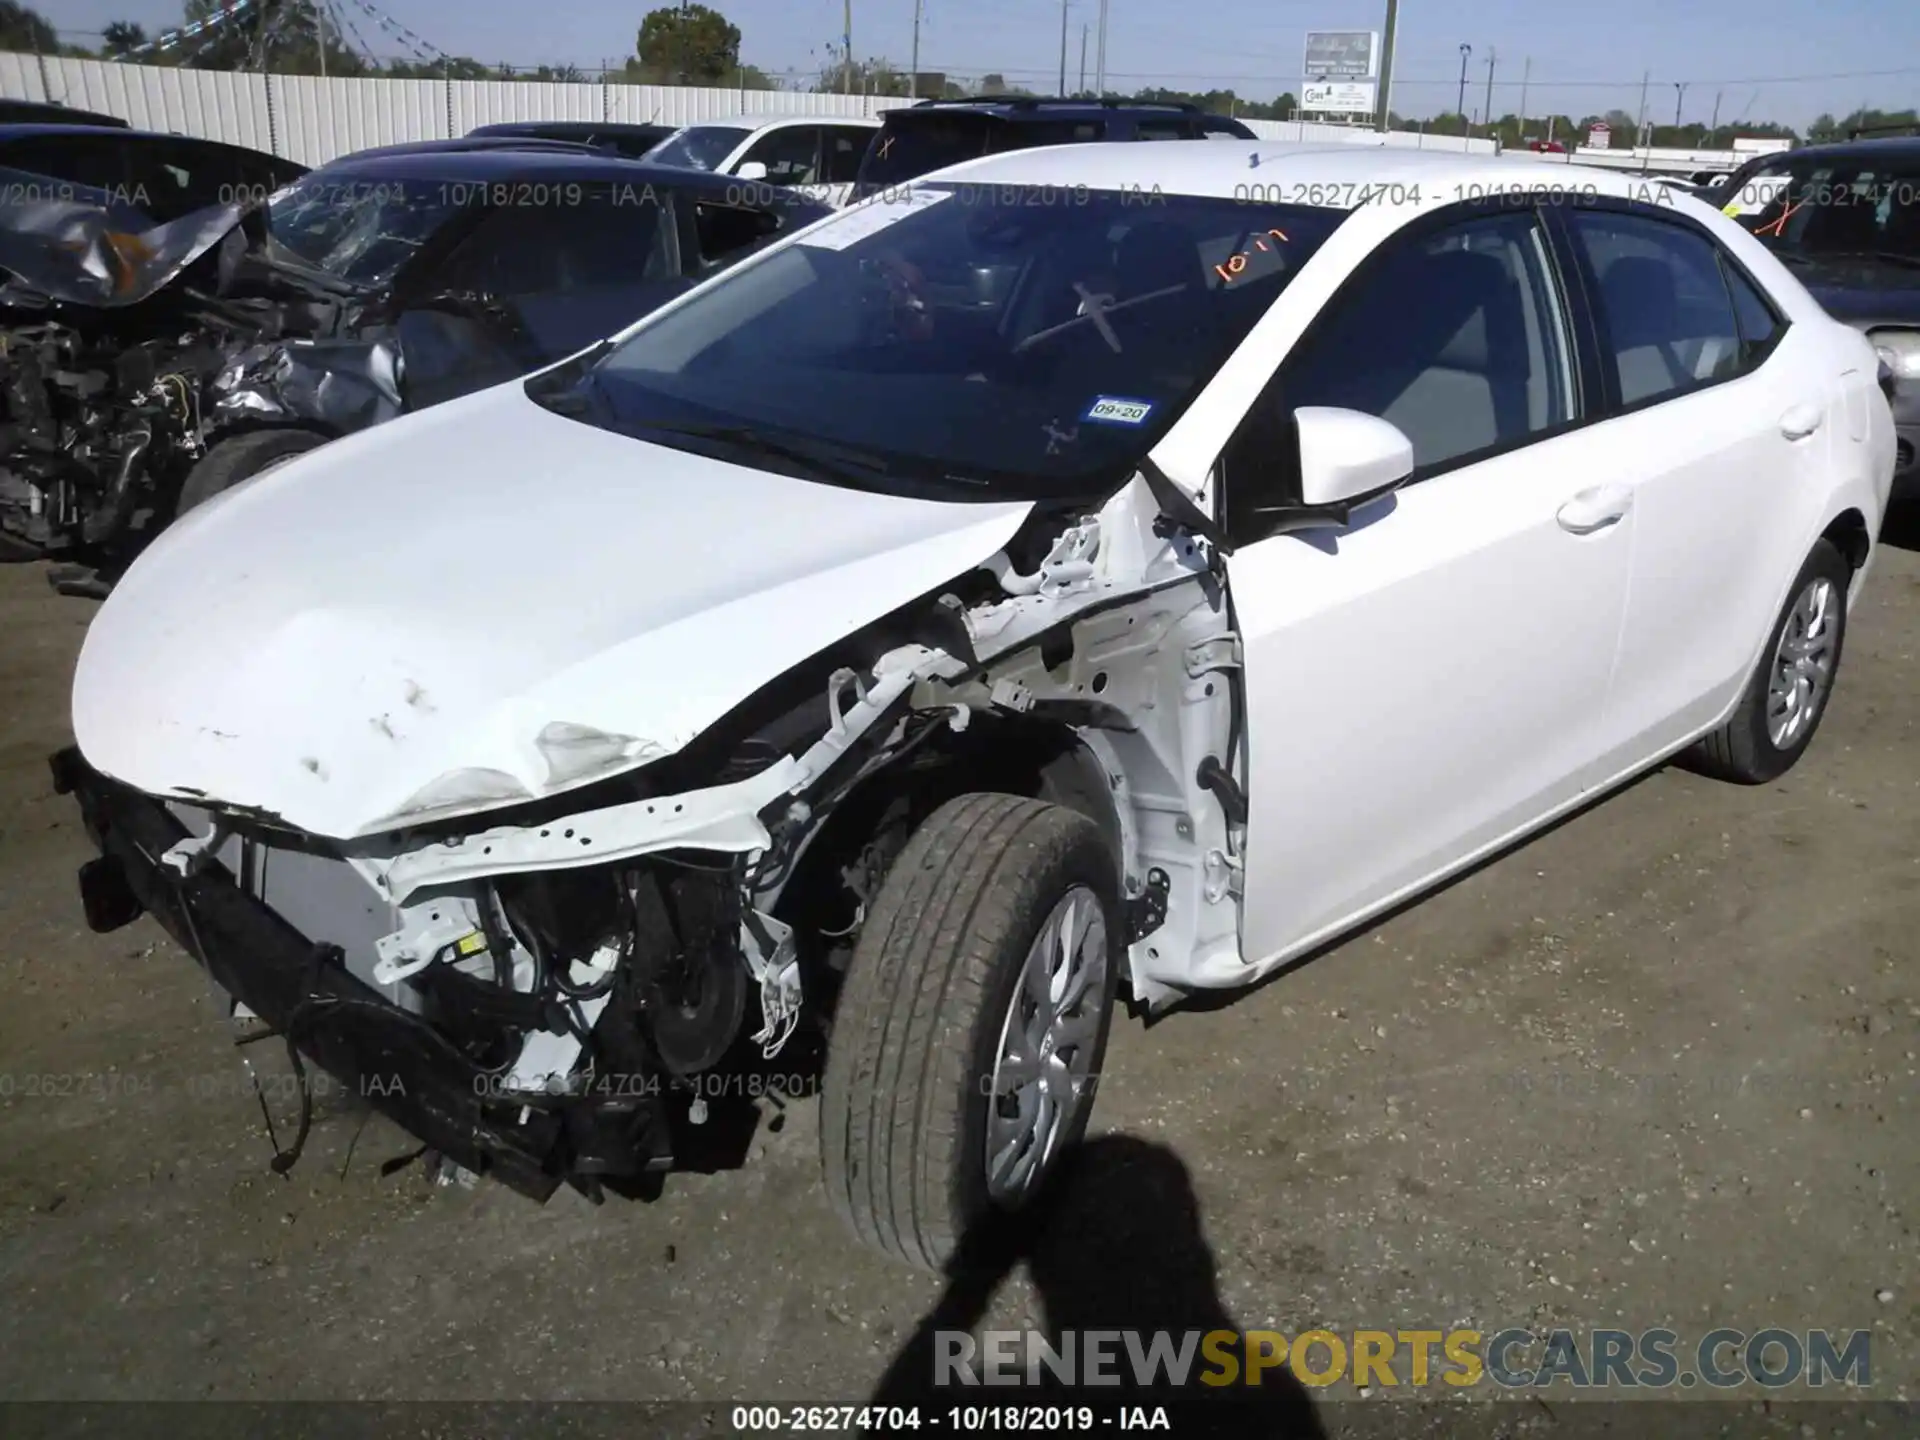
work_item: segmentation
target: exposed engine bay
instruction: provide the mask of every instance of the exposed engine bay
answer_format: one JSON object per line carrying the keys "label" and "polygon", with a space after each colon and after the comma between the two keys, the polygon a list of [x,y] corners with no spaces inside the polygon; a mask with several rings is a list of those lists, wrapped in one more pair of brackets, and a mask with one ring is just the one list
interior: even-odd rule
{"label": "exposed engine bay", "polygon": [[125,567],[153,532],[172,518],[184,477],[233,417],[216,413],[209,389],[235,350],[335,332],[347,321],[347,298],[322,284],[248,259],[258,240],[239,205],[218,206],[157,227],[123,206],[41,199],[0,207],[0,472],[0,560],[66,559],[110,577]]}
{"label": "exposed engine bay", "polygon": [[[541,1199],[565,1182],[598,1199],[603,1186],[681,1167],[723,1110],[762,1093],[760,1077],[804,1074],[831,1028],[835,993],[879,888],[917,819],[959,791],[1008,790],[1078,809],[1101,827],[1118,867],[1125,909],[1125,980],[1137,1001],[1156,1008],[1196,989],[1251,981],[1238,944],[1243,807],[1238,645],[1212,547],[1167,516],[1146,479],[1135,479],[1092,515],[1040,511],[987,566],[873,624],[769,686],[681,752],[538,802],[341,843],[290,830],[275,816],[151,799],[91,772],[74,750],[56,760],[56,785],[75,792],[105,853],[81,887],[96,929],[154,911],[253,1017],[337,1073],[398,1072],[403,1094],[365,1093],[450,1160]],[[611,737],[585,732],[541,737],[590,766]]]}

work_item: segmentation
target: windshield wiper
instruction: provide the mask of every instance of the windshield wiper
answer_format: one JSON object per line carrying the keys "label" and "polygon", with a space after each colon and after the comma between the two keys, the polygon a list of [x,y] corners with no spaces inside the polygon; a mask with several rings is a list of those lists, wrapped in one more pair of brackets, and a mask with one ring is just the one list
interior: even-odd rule
{"label": "windshield wiper", "polygon": [[753,453],[785,459],[825,478],[839,480],[864,480],[891,473],[885,459],[864,451],[814,442],[798,443],[773,437],[745,425],[705,425],[635,420],[634,427],[644,431],[721,442]]}

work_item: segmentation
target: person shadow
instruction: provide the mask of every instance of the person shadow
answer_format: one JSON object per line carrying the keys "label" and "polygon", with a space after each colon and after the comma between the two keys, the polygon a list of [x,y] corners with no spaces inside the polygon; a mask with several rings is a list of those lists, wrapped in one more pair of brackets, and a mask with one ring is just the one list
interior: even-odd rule
{"label": "person shadow", "polygon": [[[1215,1352],[1196,1348],[1185,1385],[1170,1384],[1163,1367],[1142,1384],[1123,1338],[1110,1341],[1104,1372],[1118,1384],[1072,1384],[1040,1365],[1037,1385],[942,1384],[954,1332],[972,1334],[986,1315],[997,1289],[1016,1266],[1024,1263],[1041,1301],[1046,1342],[1061,1356],[1069,1335],[1084,1352],[1090,1331],[1138,1331],[1138,1345],[1146,1350],[1160,1331],[1178,1348],[1187,1334],[1239,1330],[1216,1289],[1216,1261],[1202,1234],[1199,1207],[1187,1167],[1171,1149],[1136,1137],[1112,1134],[1085,1142],[1061,1159],[1044,1195],[1020,1215],[994,1217],[964,1236],[946,1270],[947,1288],[890,1362],[869,1401],[875,1407],[918,1406],[923,1413],[942,1413],[953,1404],[1091,1405],[1104,1417],[1119,1407],[1164,1408],[1174,1434],[1257,1440],[1325,1440],[1326,1434],[1305,1389],[1291,1373],[1267,1361],[1253,1383],[1246,1379],[1246,1354],[1238,1333],[1225,1351],[1235,1361],[1234,1383],[1209,1387],[1198,1377],[1220,1371]],[[973,1356],[976,1374],[993,1363],[983,1350]],[[1024,1340],[1016,1368],[1026,1377]]]}

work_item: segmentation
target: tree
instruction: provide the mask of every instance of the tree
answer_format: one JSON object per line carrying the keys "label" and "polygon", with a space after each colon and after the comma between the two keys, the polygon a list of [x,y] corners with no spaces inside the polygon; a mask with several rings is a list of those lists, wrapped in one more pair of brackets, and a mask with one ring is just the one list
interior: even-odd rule
{"label": "tree", "polygon": [[117,20],[106,23],[102,32],[102,56],[109,59],[123,59],[131,55],[147,43],[149,38],[141,25],[137,23]]}
{"label": "tree", "polygon": [[56,31],[52,24],[36,11],[14,0],[0,0],[0,50],[56,54],[61,50]]}
{"label": "tree", "polygon": [[660,75],[666,83],[689,85],[722,85],[739,72],[740,30],[717,11],[701,4],[688,4],[680,7],[654,9],[644,17],[637,36],[636,50],[642,69],[649,75]]}

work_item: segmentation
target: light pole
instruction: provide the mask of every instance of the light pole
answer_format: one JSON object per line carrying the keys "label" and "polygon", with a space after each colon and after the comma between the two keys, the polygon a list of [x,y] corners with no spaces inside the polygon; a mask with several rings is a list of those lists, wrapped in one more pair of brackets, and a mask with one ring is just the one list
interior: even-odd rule
{"label": "light pole", "polygon": [[1677,131],[1681,124],[1684,93],[1690,82],[1675,82],[1676,94],[1676,108],[1675,127]]}
{"label": "light pole", "polygon": [[1472,49],[1471,44],[1463,43],[1459,47],[1461,58],[1461,65],[1459,85],[1459,97],[1457,103],[1457,112],[1465,123],[1464,97],[1468,65]]}
{"label": "light pole", "polygon": [[917,99],[918,59],[923,0],[914,0],[912,36],[912,55],[909,82],[909,100]]}
{"label": "light pole", "polygon": [[1491,109],[1495,67],[1497,60],[1497,49],[1490,46],[1488,58],[1488,71],[1484,119],[1491,133],[1493,124]]}
{"label": "light pole", "polygon": [[1100,0],[1095,71],[1095,89],[1098,96],[1105,97],[1105,74],[1108,15],[1108,0]]}
{"label": "light pole", "polygon": [[1062,0],[1061,11],[1061,30],[1058,95],[1064,98],[1067,94],[1065,83],[1067,67],[1068,21],[1069,0]]}
{"label": "light pole", "polygon": [[1383,133],[1390,129],[1392,75],[1397,31],[1398,0],[1387,0],[1380,73],[1379,95],[1377,101],[1376,128]]}

